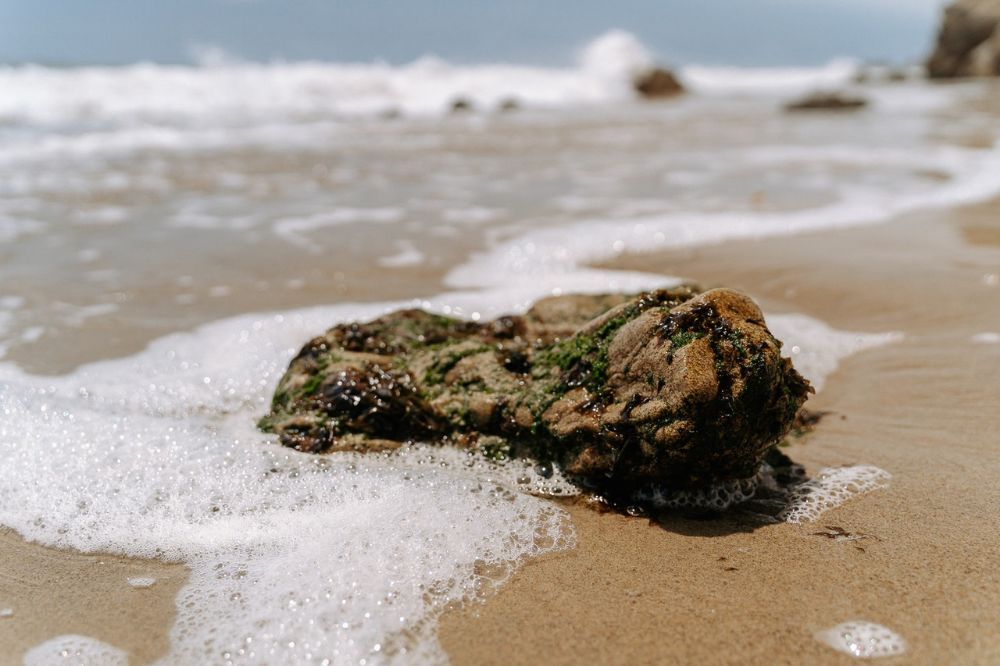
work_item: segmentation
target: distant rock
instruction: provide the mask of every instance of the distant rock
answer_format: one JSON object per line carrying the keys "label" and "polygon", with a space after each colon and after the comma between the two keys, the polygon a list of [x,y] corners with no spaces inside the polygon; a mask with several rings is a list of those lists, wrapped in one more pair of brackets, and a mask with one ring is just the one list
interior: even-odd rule
{"label": "distant rock", "polygon": [[852,96],[843,93],[831,92],[814,92],[798,100],[789,103],[784,107],[788,111],[794,112],[803,111],[849,111],[863,109],[869,103],[864,98]]}
{"label": "distant rock", "polygon": [[514,97],[508,97],[501,100],[497,107],[497,110],[504,113],[507,113],[519,110],[521,107],[520,101]]}
{"label": "distant rock", "polygon": [[949,78],[975,76],[1000,76],[1000,0],[958,0],[945,9],[935,48],[926,64],[928,76],[932,78]]}
{"label": "distant rock", "polygon": [[684,92],[684,88],[672,72],[661,67],[656,67],[638,75],[634,80],[634,87],[637,93],[647,99],[660,99],[675,96]]}
{"label": "distant rock", "polygon": [[751,478],[793,425],[811,387],[781,354],[781,345],[766,328],[760,309],[748,296],[723,288],[700,293],[689,286],[636,295],[562,296],[541,300],[525,314],[483,323],[462,321],[417,310],[401,310],[367,323],[342,324],[309,342],[296,356],[276,389],[270,413],[260,421],[261,429],[278,434],[282,444],[305,452],[374,451],[396,447],[408,440],[437,442],[475,449],[497,459],[526,456],[605,489],[633,489],[656,483],[682,489]]}
{"label": "distant rock", "polygon": [[470,112],[474,110],[474,104],[470,99],[463,97],[458,97],[453,100],[450,106],[450,112],[453,114],[460,114]]}

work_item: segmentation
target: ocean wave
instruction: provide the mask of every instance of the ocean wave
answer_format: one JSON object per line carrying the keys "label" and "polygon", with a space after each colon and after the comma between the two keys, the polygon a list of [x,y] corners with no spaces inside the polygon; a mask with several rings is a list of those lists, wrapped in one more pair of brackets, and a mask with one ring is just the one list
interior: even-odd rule
{"label": "ocean wave", "polygon": [[[309,61],[242,62],[220,57],[203,58],[200,64],[191,66],[139,63],[130,65],[57,68],[36,65],[0,66],[0,127],[13,125],[55,127],[70,131],[79,126],[94,127],[149,123],[187,125],[207,121],[232,126],[264,118],[358,117],[384,114],[435,115],[449,111],[454,100],[465,99],[475,108],[494,111],[509,99],[530,107],[562,107],[618,102],[635,96],[630,83],[635,75],[657,62],[650,49],[626,31],[611,30],[583,47],[572,67],[550,67],[504,64],[459,65],[428,55],[406,65]],[[855,62],[839,59],[821,67],[752,69],[690,65],[680,69],[681,77],[691,90],[701,93],[787,93],[817,87],[848,84],[856,70]]]}
{"label": "ocean wave", "polygon": [[629,95],[631,75],[651,61],[647,49],[628,33],[612,31],[594,40],[583,50],[576,68],[550,68],[497,64],[461,66],[428,56],[406,65],[305,62],[241,63],[222,60],[199,66],[173,66],[145,63],[116,67],[51,68],[31,65],[0,68],[0,87],[7,93],[0,98],[0,118],[10,122],[53,124],[79,122],[164,120],[183,122],[207,117],[232,123],[260,117],[331,115],[367,115],[396,111],[411,114],[433,114],[446,111],[459,96],[482,108],[493,108],[509,97],[537,107],[609,101]]}
{"label": "ocean wave", "polygon": [[[924,146],[911,150],[864,150],[859,147],[759,148],[744,152],[743,157],[764,164],[831,161],[862,167],[907,166],[910,171],[926,170],[939,175],[937,184],[892,191],[881,187],[853,185],[837,187],[838,199],[826,205],[787,211],[696,212],[691,210],[621,219],[593,219],[531,231],[493,245],[488,251],[477,253],[446,276],[446,284],[458,287],[494,287],[502,282],[545,283],[564,290],[607,279],[604,271],[590,271],[585,264],[607,261],[628,253],[642,254],[678,248],[703,246],[734,240],[763,238],[884,222],[910,212],[963,205],[987,200],[1000,195],[1000,142],[987,150]],[[642,278],[620,272],[617,282],[619,288],[642,282]]]}

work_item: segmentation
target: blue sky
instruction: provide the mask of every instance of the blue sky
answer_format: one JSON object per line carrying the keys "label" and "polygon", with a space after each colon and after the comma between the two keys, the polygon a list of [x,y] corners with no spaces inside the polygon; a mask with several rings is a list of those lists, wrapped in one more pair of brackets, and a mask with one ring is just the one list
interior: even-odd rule
{"label": "blue sky", "polygon": [[553,0],[0,0],[0,62],[41,62],[51,64],[114,64],[141,61],[188,63],[197,47],[213,46],[249,60],[300,59],[407,62],[427,53],[465,63],[502,61],[542,64],[568,64],[581,44],[612,27],[630,30],[667,62],[748,65],[819,64],[838,56],[905,62],[920,58],[929,50],[942,0]]}

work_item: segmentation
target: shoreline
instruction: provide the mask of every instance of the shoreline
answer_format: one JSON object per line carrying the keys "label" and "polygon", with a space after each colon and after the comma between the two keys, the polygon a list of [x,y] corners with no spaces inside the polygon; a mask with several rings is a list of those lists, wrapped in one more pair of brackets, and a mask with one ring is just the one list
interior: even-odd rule
{"label": "shoreline", "polygon": [[[662,528],[648,521],[568,506],[579,539],[577,548],[527,562],[483,604],[473,603],[443,616],[438,637],[455,664],[545,659],[563,664],[582,659],[735,663],[843,663],[846,658],[813,640],[811,634],[852,618],[887,624],[910,642],[907,663],[936,663],[959,656],[970,663],[1000,654],[1000,622],[989,611],[1000,607],[1000,588],[988,566],[1000,532],[988,523],[984,508],[1000,504],[1000,491],[990,486],[1000,467],[989,438],[1000,419],[979,406],[1000,403],[1000,346],[969,343],[975,333],[1000,330],[1000,290],[985,280],[1000,266],[996,203],[905,217],[883,224],[619,258],[613,268],[672,274],[747,291],[770,313],[797,312],[817,317],[836,328],[870,332],[902,331],[905,340],[846,358],[809,407],[834,411],[810,436],[788,450],[813,473],[818,466],[864,462],[880,465],[895,475],[889,488],[855,499],[814,524],[769,526],[751,530],[728,518],[712,522],[672,519]],[[14,655],[60,633],[84,633],[131,651],[134,663],[148,663],[166,652],[175,596],[187,577],[185,566],[63,552],[29,544],[7,530],[0,532],[0,553],[19,564],[4,580],[0,607],[13,607],[15,618],[0,621],[0,642]],[[818,534],[829,522],[863,538],[841,542]],[[128,574],[156,576],[155,587],[132,591],[124,581]]]}
{"label": "shoreline", "polygon": [[[1000,505],[995,479],[1000,470],[994,437],[1000,418],[983,407],[1000,403],[1000,347],[970,342],[971,335],[1000,328],[1000,291],[989,278],[1000,264],[1000,245],[995,244],[997,202],[904,218],[882,225],[719,245],[653,255],[623,257],[606,267],[677,274],[708,287],[722,284],[747,291],[769,312],[798,312],[818,317],[834,327],[858,331],[902,331],[905,340],[846,358],[808,406],[833,412],[808,436],[787,450],[813,474],[819,466],[870,462],[894,474],[889,487],[852,500],[811,524],[770,526],[745,531],[725,520],[710,523],[678,519],[663,525],[571,507],[579,544],[575,550],[529,561],[495,596],[441,618],[440,640],[455,664],[527,662],[542,654],[553,663],[669,660],[673,663],[846,663],[848,658],[813,639],[815,633],[851,619],[871,620],[900,633],[909,643],[909,653],[884,663],[984,663],[1000,656],[1000,586],[990,566],[1000,533],[990,520],[989,507]],[[838,540],[832,527],[848,531],[853,537]]]}

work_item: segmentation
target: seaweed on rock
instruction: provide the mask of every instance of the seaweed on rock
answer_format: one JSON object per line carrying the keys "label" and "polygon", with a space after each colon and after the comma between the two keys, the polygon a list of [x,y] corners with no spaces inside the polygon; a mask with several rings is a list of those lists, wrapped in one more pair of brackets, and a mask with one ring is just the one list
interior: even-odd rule
{"label": "seaweed on rock", "polygon": [[260,422],[261,429],[278,434],[282,444],[307,452],[383,450],[409,440],[434,441],[478,449],[493,458],[524,456],[558,467],[587,486],[609,494],[633,491],[654,484],[681,490],[752,478],[792,425],[811,388],[780,353],[781,343],[769,333],[759,308],[745,295],[724,288],[700,293],[690,286],[634,295],[575,295],[543,299],[526,313],[485,323],[468,322],[415,310],[398,311],[367,323],[342,324],[308,343],[293,360],[277,388],[270,411]]}

